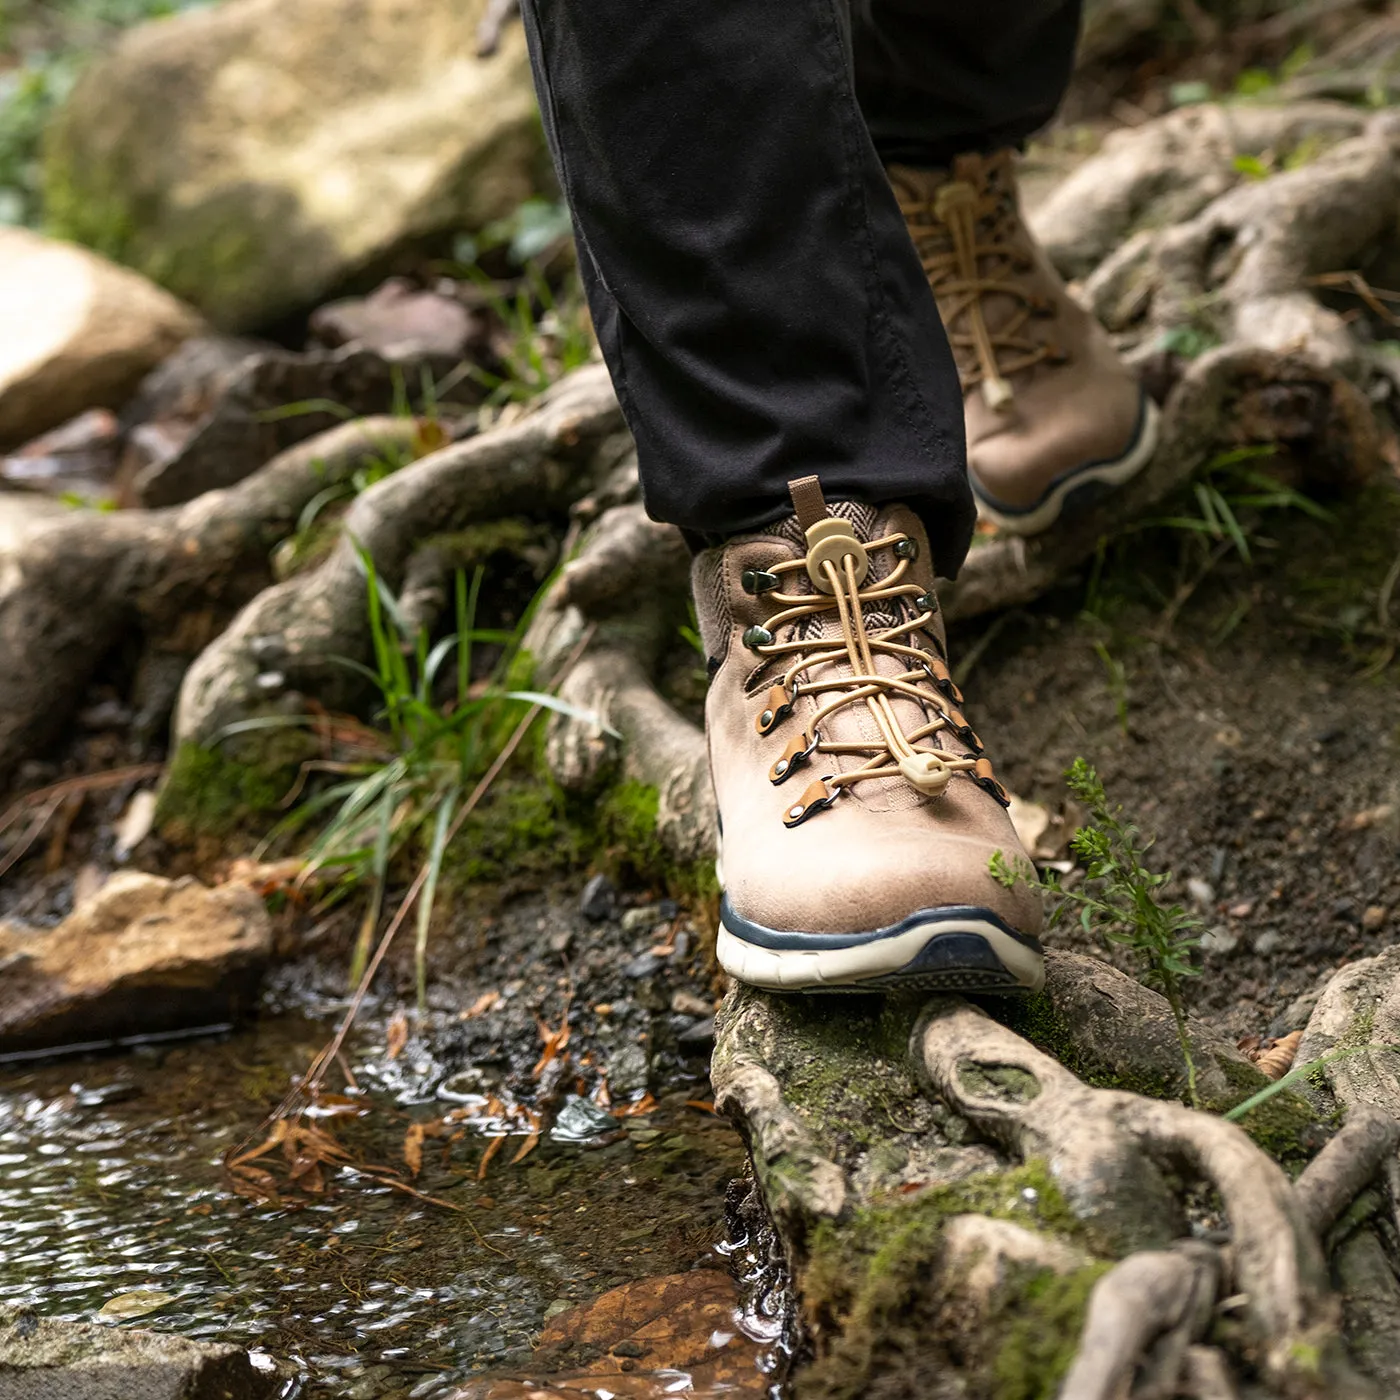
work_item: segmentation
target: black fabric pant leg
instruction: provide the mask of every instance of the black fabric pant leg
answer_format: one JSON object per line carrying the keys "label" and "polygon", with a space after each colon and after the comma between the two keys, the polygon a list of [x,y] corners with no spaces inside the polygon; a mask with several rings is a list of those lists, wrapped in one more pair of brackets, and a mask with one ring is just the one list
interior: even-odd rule
{"label": "black fabric pant leg", "polygon": [[851,0],[857,93],[875,145],[883,160],[925,167],[947,166],[955,155],[967,152],[985,153],[1022,142],[1052,117],[1070,80],[1082,0],[869,0]]}
{"label": "black fabric pant leg", "polygon": [[524,14],[546,128],[575,221],[580,262],[601,345],[638,444],[645,501],[652,515],[706,536],[753,528],[788,513],[786,481],[816,470],[832,498],[907,501],[926,519],[941,572],[955,573],[969,543],[974,514],[965,471],[961,394],[942,326],[855,98],[848,0],[524,0]]}

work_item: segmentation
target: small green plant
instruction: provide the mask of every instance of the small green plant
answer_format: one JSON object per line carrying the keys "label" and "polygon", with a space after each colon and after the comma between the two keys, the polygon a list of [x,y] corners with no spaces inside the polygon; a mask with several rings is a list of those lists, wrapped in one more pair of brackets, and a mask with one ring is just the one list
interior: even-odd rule
{"label": "small green plant", "polygon": [[513,295],[502,295],[494,283],[477,269],[466,269],[480,287],[503,330],[493,346],[500,364],[499,372],[472,365],[470,376],[487,390],[487,404],[496,405],[529,401],[571,371],[587,363],[592,353],[591,329],[578,280],[571,276],[567,291],[559,298],[536,264],[530,263]]}
{"label": "small green plant", "polygon": [[1157,894],[1172,876],[1150,871],[1143,862],[1151,844],[1109,799],[1097,772],[1085,759],[1077,758],[1065,775],[1072,796],[1087,809],[1087,820],[1071,841],[1071,848],[1087,868],[1081,885],[1067,889],[1054,873],[1045,879],[1019,861],[1014,865],[998,850],[989,865],[993,876],[1008,889],[1021,882],[1055,897],[1049,920],[1052,927],[1077,913],[1084,932],[1131,949],[1141,965],[1144,981],[1161,989],[1175,1020],[1186,1072],[1188,1098],[1193,1107],[1200,1107],[1182,988],[1183,979],[1198,974],[1188,958],[1199,942],[1196,931],[1202,926],[1180,906],[1160,904]]}
{"label": "small green plant", "polygon": [[[350,982],[357,985],[365,971],[395,859],[410,852],[426,852],[422,893],[415,911],[417,926],[416,968],[420,1011],[425,1004],[427,942],[435,894],[454,818],[461,802],[501,748],[509,730],[531,706],[578,714],[558,698],[518,687],[519,672],[529,663],[520,646],[534,606],[511,632],[475,625],[484,570],[455,577],[455,629],[433,645],[426,631],[414,633],[366,550],[358,549],[366,580],[368,618],[374,665],[339,657],[339,661],[371,682],[380,699],[373,726],[354,729],[354,758],[308,763],[307,772],[332,772],[339,780],[299,804],[269,835],[262,850],[324,821],[306,852],[306,873],[334,872],[333,900],[367,889],[368,897],[352,960]],[[229,725],[223,735],[290,725],[315,726],[311,716],[264,716]],[[499,646],[500,655],[485,676],[474,675],[474,647]],[[439,702],[440,678],[451,677],[449,700]]]}
{"label": "small green plant", "polygon": [[1113,656],[1107,645],[1102,642],[1096,642],[1092,645],[1106,671],[1110,692],[1113,698],[1118,726],[1125,737],[1129,734],[1129,699],[1126,668],[1121,660]]}

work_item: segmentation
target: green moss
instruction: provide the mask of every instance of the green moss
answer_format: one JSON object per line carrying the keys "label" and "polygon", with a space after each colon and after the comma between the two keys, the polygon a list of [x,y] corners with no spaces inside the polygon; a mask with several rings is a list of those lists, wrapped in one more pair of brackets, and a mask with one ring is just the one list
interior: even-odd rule
{"label": "green moss", "polygon": [[636,878],[660,886],[676,897],[692,904],[712,900],[719,895],[712,861],[704,861],[691,865],[677,862],[666,849],[658,830],[660,795],[656,788],[627,778],[608,787],[591,807],[587,820],[596,840],[596,855],[600,863],[624,877]]}
{"label": "green moss", "polygon": [[1012,1282],[1011,1293],[999,1310],[1007,1325],[991,1368],[996,1400],[1055,1400],[1060,1384],[1076,1356],[1091,1290],[1111,1265],[1097,1262],[1063,1276],[1049,1270],[1028,1271]]}
{"label": "green moss", "polygon": [[157,827],[167,838],[183,844],[206,835],[220,836],[263,822],[277,809],[295,780],[299,766],[308,755],[309,740],[302,731],[270,731],[260,738],[260,760],[255,764],[241,761],[221,748],[209,748],[190,742],[181,744],[169,762],[159,796],[156,819]]}
{"label": "green moss", "polygon": [[865,1395],[879,1371],[937,1370],[939,1340],[960,1349],[963,1367],[982,1378],[969,1393],[1048,1398],[1072,1355],[1089,1286],[1107,1266],[1096,1265],[1061,1280],[1035,1269],[1012,1281],[984,1332],[998,1340],[995,1350],[984,1356],[968,1353],[969,1338],[937,1336],[948,1325],[936,1288],[947,1219],[960,1214],[981,1214],[1069,1240],[1082,1239],[1083,1231],[1041,1159],[1022,1166],[928,1189],[908,1200],[859,1208],[848,1221],[819,1223],[809,1238],[809,1263],[803,1283],[808,1306],[831,1343],[804,1376],[803,1392],[835,1399]]}
{"label": "green moss", "polygon": [[458,891],[472,885],[535,881],[544,875],[573,868],[582,862],[586,851],[586,836],[567,818],[563,796],[554,784],[542,776],[523,774],[498,781],[476,811],[466,819],[446,854],[442,878],[443,888]]}

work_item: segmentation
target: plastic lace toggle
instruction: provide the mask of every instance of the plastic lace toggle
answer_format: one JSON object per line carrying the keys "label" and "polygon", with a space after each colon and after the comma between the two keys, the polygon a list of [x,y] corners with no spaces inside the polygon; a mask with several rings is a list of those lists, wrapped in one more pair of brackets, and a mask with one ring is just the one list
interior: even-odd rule
{"label": "plastic lace toggle", "polygon": [[784,811],[783,820],[785,827],[792,829],[819,812],[833,805],[840,793],[840,789],[829,789],[825,779],[816,779],[806,788],[799,799]]}
{"label": "plastic lace toggle", "polygon": [[795,697],[779,684],[770,688],[762,710],[756,718],[755,726],[758,734],[766,735],[791,714]]}
{"label": "plastic lace toggle", "polygon": [[926,797],[939,795],[946,789],[952,774],[946,763],[932,753],[918,752],[912,755],[900,758],[898,764],[901,776]]}
{"label": "plastic lace toggle", "polygon": [[816,747],[817,738],[803,733],[791,741],[780,758],[773,764],[769,771],[770,781],[776,785],[782,783],[799,767],[805,764]]}
{"label": "plastic lace toggle", "polygon": [[845,559],[852,558],[856,585],[863,583],[869,571],[869,561],[864,545],[857,539],[850,523],[837,517],[827,517],[808,528],[805,532],[808,546],[805,567],[813,587],[824,593],[830,593],[834,590],[825,575],[823,564],[831,563],[841,577],[845,577]]}

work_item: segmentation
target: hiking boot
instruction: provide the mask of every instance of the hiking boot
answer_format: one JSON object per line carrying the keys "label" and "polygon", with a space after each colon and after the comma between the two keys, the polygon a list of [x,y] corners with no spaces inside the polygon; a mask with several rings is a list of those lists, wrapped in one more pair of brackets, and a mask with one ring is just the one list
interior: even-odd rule
{"label": "hiking boot", "polygon": [[1021,218],[1011,151],[986,156],[961,156],[947,173],[892,166],[888,174],[935,296],[963,386],[970,477],[981,515],[1008,532],[1027,535],[1047,530],[1072,500],[1075,508],[1135,475],[1150,460],[1157,438],[1157,409],[1121,360],[1099,323],[1074,301]]}
{"label": "hiking boot", "polygon": [[1022,883],[1008,890],[988,870],[998,850],[1014,865],[1025,857],[1006,810],[1008,800],[962,711],[962,697],[951,677],[925,531],[907,507],[824,502],[816,476],[790,484],[796,514],[784,522],[700,553],[692,572],[697,610],[712,673],[705,718],[720,821],[720,964],[738,980],[774,990],[862,990],[901,986],[980,992],[1035,990],[1043,983],[1040,898]]}

